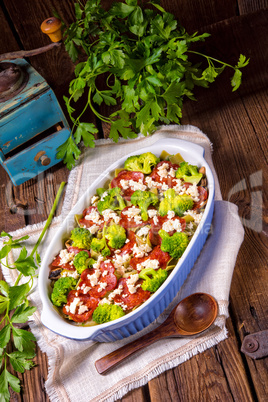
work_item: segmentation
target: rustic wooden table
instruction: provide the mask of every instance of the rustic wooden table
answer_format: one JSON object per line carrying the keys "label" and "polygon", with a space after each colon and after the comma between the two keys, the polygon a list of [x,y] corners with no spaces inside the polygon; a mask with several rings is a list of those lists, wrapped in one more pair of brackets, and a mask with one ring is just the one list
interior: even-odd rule
{"label": "rustic wooden table", "polygon": [[[176,1],[165,1],[162,5],[177,16],[191,33],[195,30],[211,32],[212,37],[206,41],[206,51],[234,63],[241,52],[251,59],[249,66],[244,69],[243,84],[237,92],[232,93],[229,83],[229,73],[224,73],[210,89],[196,92],[197,102],[185,101],[182,124],[195,125],[208,135],[214,146],[213,158],[224,200],[233,201],[239,208],[239,213],[245,229],[245,239],[239,253],[232,281],[230,296],[230,316],[227,321],[228,339],[179,366],[160,375],[144,386],[128,394],[122,401],[232,401],[268,401],[268,358],[254,360],[241,353],[240,348],[245,335],[268,329],[267,272],[267,237],[268,233],[267,198],[267,130],[268,116],[267,107],[268,15],[267,2],[239,1],[227,0],[222,7],[215,1],[202,2],[182,1],[179,10]],[[68,179],[68,170],[60,164],[47,171],[44,175],[17,187],[13,186],[4,170],[0,167],[0,209],[1,217],[0,230],[11,231],[46,219],[60,182]],[[22,48],[30,49],[49,43],[38,33],[40,22],[56,7],[52,1],[38,2],[3,0],[0,6],[1,30],[1,53]],[[35,68],[44,76],[55,91],[60,101],[67,88],[69,78],[72,73],[72,65],[62,48],[40,56],[33,57],[31,61]],[[37,347],[36,365],[31,371],[18,375],[23,385],[21,394],[12,394],[11,401],[48,401],[44,386],[48,370],[46,357]],[[70,18],[73,14],[71,1],[67,1],[64,10],[57,4],[57,11]],[[25,32],[25,18],[32,32]],[[60,74],[64,68],[65,74]]]}

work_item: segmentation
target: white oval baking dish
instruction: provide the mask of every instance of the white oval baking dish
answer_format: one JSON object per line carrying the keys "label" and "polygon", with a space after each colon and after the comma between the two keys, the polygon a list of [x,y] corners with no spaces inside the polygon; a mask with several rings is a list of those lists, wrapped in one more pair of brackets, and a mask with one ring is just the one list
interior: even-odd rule
{"label": "white oval baking dish", "polygon": [[[204,244],[210,229],[214,206],[214,179],[210,168],[204,158],[204,149],[200,146],[190,142],[178,139],[166,138],[158,141],[150,146],[128,154],[114,163],[95,180],[68,215],[52,240],[46,252],[41,265],[38,283],[39,291],[43,306],[41,317],[42,323],[52,331],[68,338],[84,340],[88,339],[103,342],[115,341],[132,335],[146,327],[158,317],[172,301],[184,282],[195,262]],[[83,327],[67,321],[56,311],[51,302],[49,296],[51,292],[50,280],[48,279],[49,265],[53,259],[64,246],[64,242],[75,225],[74,215],[79,214],[89,205],[91,197],[95,194],[97,188],[102,187],[111,179],[115,169],[123,166],[124,162],[128,156],[150,151],[159,157],[163,149],[171,154],[180,153],[186,161],[200,167],[205,165],[208,184],[208,199],[203,217],[195,233],[182,257],[167,279],[154,295],[134,311],[117,320],[95,326]]]}

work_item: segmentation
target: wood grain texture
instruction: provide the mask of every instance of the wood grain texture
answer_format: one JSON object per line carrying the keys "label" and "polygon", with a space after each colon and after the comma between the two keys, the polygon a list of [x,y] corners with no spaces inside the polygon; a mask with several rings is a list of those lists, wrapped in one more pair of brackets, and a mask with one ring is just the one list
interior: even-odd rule
{"label": "wood grain texture", "polygon": [[[234,64],[240,52],[251,58],[249,66],[243,70],[243,84],[237,92],[232,93],[229,80],[231,73],[227,71],[207,90],[200,89],[196,92],[197,102],[185,101],[182,123],[195,125],[208,135],[214,146],[213,159],[220,182],[223,198],[234,202],[238,207],[240,216],[245,228],[245,239],[239,253],[232,281],[230,297],[230,318],[227,326],[229,333],[228,339],[214,347],[150,381],[148,385],[132,391],[121,400],[125,402],[199,401],[266,401],[268,393],[268,359],[253,360],[240,353],[241,343],[246,335],[267,328],[268,323],[267,288],[267,235],[263,221],[267,220],[267,107],[268,103],[267,94],[268,81],[267,70],[268,34],[267,30],[268,10],[265,0],[239,0],[236,7],[233,1],[221,2],[211,1],[191,2],[181,1],[181,9],[175,1],[164,1],[163,6],[183,19],[186,26],[209,32],[213,35],[202,46],[202,50]],[[60,182],[68,179],[68,170],[60,164],[39,177],[16,187],[12,186],[6,172],[0,167],[0,230],[12,231],[30,224],[45,220]],[[10,18],[9,22],[5,18],[2,7],[0,7],[1,28],[0,53],[22,49],[30,49],[48,44],[49,39],[39,31],[40,21],[48,17],[48,10],[56,9],[69,23],[73,17],[73,4],[71,0],[60,2],[49,0],[43,2],[20,0],[3,0]],[[34,66],[48,81],[60,98],[67,90],[67,86],[73,67],[63,49],[55,49],[45,55],[35,56],[31,61]],[[37,348],[36,368],[20,376],[23,386],[21,394],[12,393],[11,401],[49,401],[43,387],[47,374],[47,357]],[[21,42],[19,46],[10,26],[10,20]],[[208,4],[208,15],[203,14]],[[245,15],[235,17],[237,13]]]}

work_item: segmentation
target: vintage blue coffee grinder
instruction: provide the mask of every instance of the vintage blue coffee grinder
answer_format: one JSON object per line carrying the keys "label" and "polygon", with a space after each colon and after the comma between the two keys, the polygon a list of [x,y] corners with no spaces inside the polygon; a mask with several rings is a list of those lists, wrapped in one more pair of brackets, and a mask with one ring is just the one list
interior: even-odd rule
{"label": "vintage blue coffee grinder", "polygon": [[45,47],[33,50],[10,53],[0,56],[0,70],[0,163],[6,171],[14,185],[19,185],[43,172],[61,161],[56,158],[57,149],[59,145],[66,141],[70,134],[68,123],[54,93],[45,80],[23,57],[28,57],[46,51],[55,46],[59,45],[61,40],[60,21],[54,18],[49,18],[42,23],[41,30],[49,35],[53,43]]}

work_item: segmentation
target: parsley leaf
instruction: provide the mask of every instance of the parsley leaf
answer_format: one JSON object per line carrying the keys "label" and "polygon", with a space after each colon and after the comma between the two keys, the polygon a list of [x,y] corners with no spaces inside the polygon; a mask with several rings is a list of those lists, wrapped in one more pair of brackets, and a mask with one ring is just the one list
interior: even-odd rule
{"label": "parsley leaf", "polygon": [[63,159],[64,163],[66,163],[68,169],[72,169],[73,168],[75,164],[75,160],[78,159],[78,158],[81,153],[81,152],[75,143],[72,137],[73,136],[71,136],[67,139],[68,140],[58,147],[56,157],[59,159]]}
{"label": "parsley leaf", "polygon": [[[79,144],[82,140],[85,146],[93,147],[95,130],[91,127],[83,126],[82,117],[89,108],[101,122],[111,125],[109,136],[113,141],[118,142],[120,136],[124,138],[133,138],[134,134],[140,132],[145,135],[154,131],[160,124],[174,122],[179,125],[182,115],[184,97],[195,100],[194,93],[195,86],[207,88],[214,82],[225,68],[233,69],[234,73],[230,83],[234,92],[241,85],[242,69],[250,62],[244,55],[240,55],[238,62],[235,66],[193,50],[192,45],[206,40],[211,34],[197,32],[189,35],[172,14],[166,11],[158,2],[139,2],[135,0],[127,0],[114,3],[110,8],[103,8],[99,0],[87,0],[84,6],[80,2],[75,3],[75,20],[69,27],[65,26],[64,37],[65,47],[72,60],[76,61],[79,54],[84,54],[85,61],[77,64],[75,68],[75,78],[69,84],[69,98],[64,98],[68,114],[73,123],[72,136],[58,148],[57,157],[62,159],[71,170],[80,154]],[[75,110],[74,104],[87,92],[85,107],[77,119],[73,118]],[[95,105],[104,105],[120,108],[117,112],[111,111],[108,117],[101,114]],[[191,60],[191,53],[207,62],[204,68],[201,63],[193,64]],[[100,82],[107,85],[99,88]]]}
{"label": "parsley leaf", "polygon": [[[9,266],[7,258],[5,266],[10,269],[17,269],[19,273],[18,277],[14,285],[10,286],[3,280],[0,281],[0,313],[3,315],[1,323],[4,325],[0,331],[0,357],[2,362],[0,380],[0,401],[10,401],[9,385],[16,392],[20,392],[20,380],[7,370],[8,359],[15,371],[22,373],[32,368],[34,364],[32,360],[35,355],[35,338],[33,334],[25,330],[16,328],[14,324],[25,323],[36,310],[36,307],[30,306],[27,298],[33,285],[33,276],[35,276],[37,266],[40,262],[40,256],[37,249],[45,234],[50,224],[65,184],[63,181],[60,186],[47,221],[30,255],[29,256],[27,250],[23,243],[30,237],[26,236],[14,240],[10,234],[2,231],[1,236],[8,238],[3,241],[3,246],[0,252],[1,259],[7,257],[9,252],[15,249],[21,248],[19,256],[14,262],[12,266]],[[24,275],[29,281],[19,285],[20,280]],[[9,346],[13,341],[13,352],[8,353]]]}

